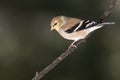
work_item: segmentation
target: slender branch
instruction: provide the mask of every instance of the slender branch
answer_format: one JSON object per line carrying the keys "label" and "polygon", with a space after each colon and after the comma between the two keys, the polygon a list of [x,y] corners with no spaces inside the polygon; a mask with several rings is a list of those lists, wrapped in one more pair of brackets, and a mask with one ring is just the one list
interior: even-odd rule
{"label": "slender branch", "polygon": [[[36,76],[31,80],[39,80],[46,74],[56,66],[69,55],[78,47],[70,46],[67,50],[58,57],[50,64],[40,72],[41,73],[36,72]],[[81,40],[76,42],[75,41],[74,45],[78,46],[79,44],[85,41],[86,40]]]}
{"label": "slender branch", "polygon": [[117,0],[111,0],[107,9],[105,10],[103,14],[99,19],[100,22],[103,22],[104,20],[109,14],[114,7],[117,3]]}
{"label": "slender branch", "polygon": [[[69,55],[73,53],[76,48],[77,50],[77,46],[83,42],[87,41],[85,40],[91,35],[88,35],[85,39],[79,40],[71,44],[75,45],[73,46],[69,46],[67,50],[58,57],[50,64],[40,72],[38,73],[37,71],[35,77],[31,80],[39,80],[43,77],[50,71],[54,68],[63,60]],[[110,4],[109,5],[108,9],[106,9],[106,10],[102,16],[101,16],[99,20],[100,22],[104,21],[104,20],[108,15],[112,9],[116,4],[116,0],[111,0]],[[75,48],[75,46],[76,46],[76,47]]]}

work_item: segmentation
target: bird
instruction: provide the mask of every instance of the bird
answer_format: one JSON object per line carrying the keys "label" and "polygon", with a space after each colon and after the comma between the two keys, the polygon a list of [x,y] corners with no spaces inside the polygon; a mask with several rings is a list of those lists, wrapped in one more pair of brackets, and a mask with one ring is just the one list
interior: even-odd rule
{"label": "bird", "polygon": [[74,41],[73,43],[79,40],[84,39],[91,33],[96,30],[104,26],[105,25],[111,24],[115,24],[115,22],[105,22],[99,21],[85,20],[77,18],[70,17],[64,16],[58,16],[54,17],[51,21],[51,25],[50,23],[51,27],[51,31],[55,30],[64,38],[68,40],[72,40]]}

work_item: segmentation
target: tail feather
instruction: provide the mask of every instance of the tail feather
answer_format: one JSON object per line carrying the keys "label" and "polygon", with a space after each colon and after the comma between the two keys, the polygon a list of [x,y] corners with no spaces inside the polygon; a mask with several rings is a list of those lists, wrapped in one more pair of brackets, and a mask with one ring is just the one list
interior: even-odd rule
{"label": "tail feather", "polygon": [[105,22],[97,24],[99,26],[107,25],[114,24],[116,23],[114,22]]}
{"label": "tail feather", "polygon": [[104,25],[115,24],[115,22],[102,22],[104,23],[100,23]]}
{"label": "tail feather", "polygon": [[88,27],[89,32],[92,32],[104,26],[104,25],[115,24],[115,22],[102,22],[104,23],[100,23],[96,25],[89,28]]}

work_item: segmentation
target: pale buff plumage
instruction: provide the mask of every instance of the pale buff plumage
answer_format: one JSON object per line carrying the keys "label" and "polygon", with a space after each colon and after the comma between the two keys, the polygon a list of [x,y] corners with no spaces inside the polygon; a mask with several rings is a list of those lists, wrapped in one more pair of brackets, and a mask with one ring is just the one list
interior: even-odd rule
{"label": "pale buff plumage", "polygon": [[[82,24],[84,20],[79,19],[70,17],[62,16],[56,16],[58,17],[54,17],[51,22],[51,30],[56,30],[60,35],[66,39],[72,40],[76,41],[80,39],[84,39],[88,34],[96,30],[97,29],[101,28],[104,24],[114,24],[112,23],[107,22],[109,23],[102,23],[92,27],[85,29],[77,31],[76,30],[81,27]],[[80,23],[77,28],[76,27],[72,33],[70,33],[64,32],[69,29],[70,29],[77,24]],[[89,21],[88,19],[86,22]],[[92,21],[91,23],[93,23]]]}

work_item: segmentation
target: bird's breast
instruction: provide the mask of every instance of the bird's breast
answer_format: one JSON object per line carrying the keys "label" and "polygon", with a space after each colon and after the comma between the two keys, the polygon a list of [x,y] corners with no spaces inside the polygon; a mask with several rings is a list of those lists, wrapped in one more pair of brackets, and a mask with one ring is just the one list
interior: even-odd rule
{"label": "bird's breast", "polygon": [[68,33],[62,30],[58,32],[60,33],[59,34],[64,38],[70,40],[77,40],[85,38],[87,35],[88,34],[84,31],[75,32],[71,33]]}

